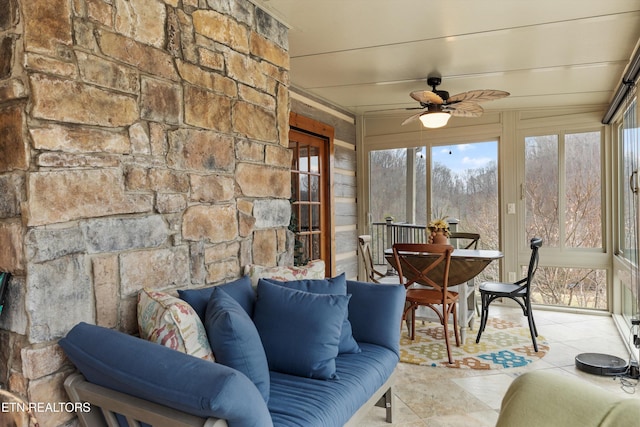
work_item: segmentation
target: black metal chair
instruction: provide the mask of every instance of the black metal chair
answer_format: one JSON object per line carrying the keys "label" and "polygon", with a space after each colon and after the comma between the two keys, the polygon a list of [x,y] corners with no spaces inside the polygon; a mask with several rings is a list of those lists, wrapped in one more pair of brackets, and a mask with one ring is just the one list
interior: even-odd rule
{"label": "black metal chair", "polygon": [[479,288],[481,296],[481,320],[476,342],[479,343],[482,333],[486,326],[488,315],[489,306],[495,299],[502,298],[509,298],[519,304],[528,320],[529,327],[535,352],[539,352],[536,340],[538,335],[533,316],[531,305],[531,284],[538,265],[539,255],[538,251],[542,244],[542,239],[534,237],[530,240],[531,256],[526,277],[514,283],[490,282],[485,282],[481,284]]}

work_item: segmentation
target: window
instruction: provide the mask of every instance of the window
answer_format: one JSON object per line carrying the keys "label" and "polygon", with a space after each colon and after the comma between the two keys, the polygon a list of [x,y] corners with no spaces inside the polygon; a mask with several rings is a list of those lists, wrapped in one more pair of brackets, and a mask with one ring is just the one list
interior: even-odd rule
{"label": "window", "polygon": [[478,233],[482,236],[480,241],[482,249],[499,249],[498,187],[498,171],[497,167],[498,147],[497,141],[458,144],[449,146],[432,146],[431,192],[432,210],[432,218],[448,217],[459,220],[458,231]]}
{"label": "window", "polygon": [[619,168],[620,172],[619,180],[620,196],[620,233],[619,240],[620,254],[627,262],[628,270],[624,269],[624,274],[620,276],[622,307],[622,313],[628,320],[637,315],[640,304],[640,276],[638,268],[639,263],[638,254],[638,219],[640,215],[640,207],[638,199],[638,188],[640,184],[640,178],[638,177],[640,132],[637,119],[638,115],[637,104],[637,99],[631,99],[624,113],[618,137],[620,148]]}
{"label": "window", "polygon": [[603,248],[602,238],[601,161],[601,141],[600,132],[578,133],[529,137],[525,139],[525,158],[526,222],[527,239],[536,236],[543,238],[545,246],[583,248]]}
{"label": "window", "polygon": [[[489,141],[432,147],[431,196],[433,217],[443,217],[456,218],[459,222],[458,231],[477,233],[481,236],[479,249],[499,250],[499,225],[498,170],[497,166],[498,154],[498,141]],[[492,261],[476,278],[476,283],[499,280],[500,263]]]}
{"label": "window", "polygon": [[529,137],[525,138],[525,160],[526,164],[525,173],[526,203],[526,229],[527,241],[534,236],[543,238],[544,246],[559,246],[559,195],[558,150],[558,135],[549,135],[547,136]]}
{"label": "window", "polygon": [[[369,229],[372,236],[372,250],[375,264],[384,264],[382,249],[390,247],[391,241],[422,242],[426,240],[424,228],[431,219],[445,217],[457,219],[459,223],[458,230],[481,234],[480,249],[499,249],[498,172],[497,167],[498,141],[464,143],[453,145],[435,145],[420,147],[375,150],[369,151],[369,211],[371,223]],[[492,263],[481,274],[477,280],[498,280],[500,263]],[[393,227],[387,227],[385,220],[393,217]]]}
{"label": "window", "polygon": [[[394,222],[405,222],[426,225],[426,161],[423,148],[402,148],[395,149],[371,151],[369,164],[370,180],[370,214],[373,222],[384,222],[386,218],[392,217]],[[415,191],[415,198],[409,197]]]}
{"label": "window", "polygon": [[[534,284],[533,301],[538,303],[586,308],[607,309],[607,284],[606,269],[587,268],[583,265],[571,265],[571,253],[576,251],[593,250],[603,253],[602,194],[602,144],[600,131],[576,133],[562,133],[525,137],[525,180],[523,188],[523,196],[525,200],[525,243],[534,236],[543,238],[543,248],[549,248],[554,254],[554,262],[563,267],[547,267],[539,269]],[[588,263],[584,257],[576,264]]]}
{"label": "window", "polygon": [[629,261],[635,265],[637,262],[636,256],[637,252],[637,242],[636,219],[638,207],[636,197],[632,187],[635,183],[637,189],[638,178],[637,174],[638,168],[638,130],[635,119],[636,113],[636,101],[634,100],[624,113],[623,126],[619,127],[620,131],[618,138],[622,146],[621,150],[619,186],[621,191],[621,212],[623,216],[620,240],[620,247],[622,255]]}

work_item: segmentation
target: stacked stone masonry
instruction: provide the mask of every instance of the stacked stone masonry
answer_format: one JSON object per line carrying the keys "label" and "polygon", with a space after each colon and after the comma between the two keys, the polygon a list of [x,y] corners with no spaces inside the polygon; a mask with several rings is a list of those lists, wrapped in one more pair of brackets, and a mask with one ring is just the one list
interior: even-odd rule
{"label": "stacked stone masonry", "polygon": [[[58,402],[67,400],[61,383],[72,369],[55,342],[77,323],[85,321],[129,332],[137,330],[135,314],[136,295],[142,287],[168,290],[217,284],[240,276],[243,265],[254,262],[268,265],[291,264],[290,209],[290,152],[288,148],[289,90],[287,28],[246,0],[0,0],[0,270],[13,273],[6,305],[0,321],[0,384],[32,402]],[[63,411],[37,414],[41,426],[73,425],[73,415]]]}

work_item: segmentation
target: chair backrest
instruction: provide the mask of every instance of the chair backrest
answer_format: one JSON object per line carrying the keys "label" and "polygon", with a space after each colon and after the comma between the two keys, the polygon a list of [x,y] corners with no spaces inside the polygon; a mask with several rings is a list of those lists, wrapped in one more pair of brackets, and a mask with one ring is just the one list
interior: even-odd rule
{"label": "chair backrest", "polygon": [[367,280],[376,283],[380,283],[375,277],[375,272],[371,250],[370,244],[371,244],[371,235],[358,235],[359,253],[364,264]]}
{"label": "chair backrest", "polygon": [[531,284],[536,271],[538,266],[539,258],[539,249],[542,245],[543,241],[541,238],[535,237],[530,240],[531,255],[527,273],[526,281],[527,282],[523,285],[527,287],[526,294],[530,294]]}
{"label": "chair backrest", "polygon": [[395,263],[401,283],[407,288],[415,283],[428,286],[441,291],[443,294],[447,292],[449,271],[451,258],[454,247],[450,245],[412,243],[398,243],[393,245],[393,253]]}
{"label": "chair backrest", "polygon": [[478,249],[478,245],[480,238],[480,234],[476,233],[458,232],[451,232],[448,239],[452,240],[453,239],[459,241],[458,248],[461,249]]}

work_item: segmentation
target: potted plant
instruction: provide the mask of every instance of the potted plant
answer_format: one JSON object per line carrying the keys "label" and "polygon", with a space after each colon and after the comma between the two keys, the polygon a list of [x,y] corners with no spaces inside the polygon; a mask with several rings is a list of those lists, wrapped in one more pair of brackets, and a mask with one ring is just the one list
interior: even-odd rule
{"label": "potted plant", "polygon": [[427,227],[430,232],[428,236],[428,242],[436,244],[447,244],[449,235],[449,225],[445,217],[433,220],[429,223]]}

